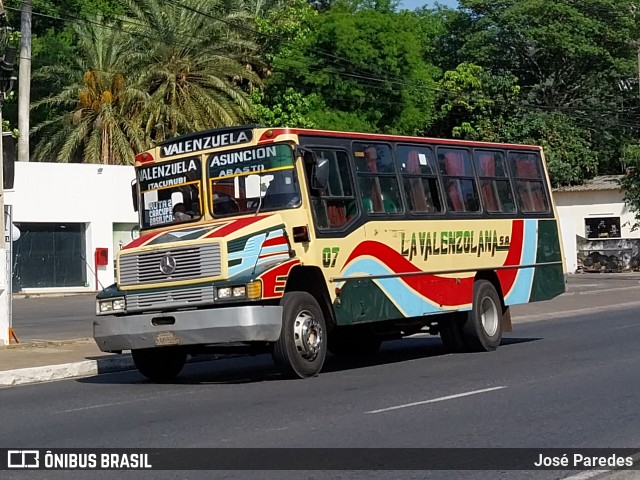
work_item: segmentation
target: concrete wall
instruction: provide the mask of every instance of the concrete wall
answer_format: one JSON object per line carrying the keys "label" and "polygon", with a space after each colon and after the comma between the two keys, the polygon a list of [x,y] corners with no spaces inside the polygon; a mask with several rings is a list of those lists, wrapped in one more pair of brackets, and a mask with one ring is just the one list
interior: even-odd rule
{"label": "concrete wall", "polygon": [[[13,222],[52,223],[83,223],[86,228],[86,250],[88,286],[70,289],[74,291],[96,291],[93,261],[95,249],[101,247],[109,249],[109,265],[105,267],[98,267],[98,280],[104,287],[114,282],[113,262],[114,258],[114,224],[134,224],[138,222],[137,214],[133,212],[130,185],[134,177],[134,168],[129,166],[109,166],[88,164],[32,163],[17,162],[15,170],[15,182],[13,190],[6,191],[5,204],[12,205]],[[65,291],[63,287],[55,291]]]}
{"label": "concrete wall", "polygon": [[572,273],[576,271],[578,250],[587,248],[592,244],[595,249],[603,241],[591,240],[580,241],[582,245],[578,245],[577,237],[585,237],[585,218],[594,217],[620,217],[621,237],[627,240],[640,239],[640,231],[632,231],[631,226],[634,221],[634,217],[624,202],[623,193],[619,190],[583,190],[579,191],[554,191],[553,194],[560,219],[565,253],[567,272]]}

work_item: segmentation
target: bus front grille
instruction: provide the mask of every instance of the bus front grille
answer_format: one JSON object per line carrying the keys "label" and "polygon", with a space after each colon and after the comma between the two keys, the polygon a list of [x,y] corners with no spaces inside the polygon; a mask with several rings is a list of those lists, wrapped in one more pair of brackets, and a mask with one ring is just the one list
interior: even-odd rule
{"label": "bus front grille", "polygon": [[216,243],[202,245],[176,248],[138,253],[121,255],[119,265],[119,280],[121,286],[132,286],[176,282],[199,279],[217,276],[221,274],[220,244]]}
{"label": "bus front grille", "polygon": [[202,305],[211,304],[214,302],[214,290],[212,286],[206,287],[196,287],[181,289],[128,294],[126,297],[126,309],[129,313],[138,311],[173,308],[177,309],[182,308],[194,307]]}

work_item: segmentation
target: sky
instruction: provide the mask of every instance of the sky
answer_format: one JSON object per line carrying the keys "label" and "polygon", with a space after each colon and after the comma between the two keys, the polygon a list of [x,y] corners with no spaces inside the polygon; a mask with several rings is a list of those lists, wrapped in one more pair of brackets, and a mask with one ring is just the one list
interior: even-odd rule
{"label": "sky", "polygon": [[[436,3],[436,0],[401,0],[401,5],[405,8],[412,10],[418,7],[426,6],[431,7]],[[452,8],[456,8],[458,4],[457,0],[438,0],[438,3]]]}

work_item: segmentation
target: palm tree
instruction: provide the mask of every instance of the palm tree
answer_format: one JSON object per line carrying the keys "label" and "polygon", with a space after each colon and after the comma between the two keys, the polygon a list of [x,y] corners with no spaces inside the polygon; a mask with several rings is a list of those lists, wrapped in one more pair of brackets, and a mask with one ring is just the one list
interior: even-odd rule
{"label": "palm tree", "polygon": [[252,107],[247,90],[249,86],[261,83],[259,77],[247,66],[254,63],[257,50],[250,28],[251,19],[242,0],[126,0],[133,21],[125,24],[126,30],[137,38],[131,66],[139,73],[137,84],[151,96],[142,113],[146,133],[157,141],[187,132],[242,123],[252,116]]}
{"label": "palm tree", "polygon": [[114,164],[132,164],[135,153],[148,147],[150,143],[141,126],[139,114],[148,98],[146,93],[131,86],[131,81],[123,73],[126,67],[130,41],[112,26],[101,23],[101,17],[73,26],[78,38],[78,56],[75,64],[50,66],[39,69],[34,76],[55,82],[62,79],[64,86],[61,91],[34,103],[31,108],[46,107],[63,110],[63,112],[37,125],[31,132],[39,132],[41,138],[34,151],[34,158],[41,161],[54,159],[61,162],[76,162]]}

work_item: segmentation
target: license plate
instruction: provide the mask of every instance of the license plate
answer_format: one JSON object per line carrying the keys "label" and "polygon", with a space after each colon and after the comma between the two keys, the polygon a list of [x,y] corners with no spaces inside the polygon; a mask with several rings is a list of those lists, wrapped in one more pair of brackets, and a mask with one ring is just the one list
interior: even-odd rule
{"label": "license plate", "polygon": [[161,332],[156,334],[155,341],[156,346],[175,345],[179,344],[179,340],[177,336],[172,332]]}

